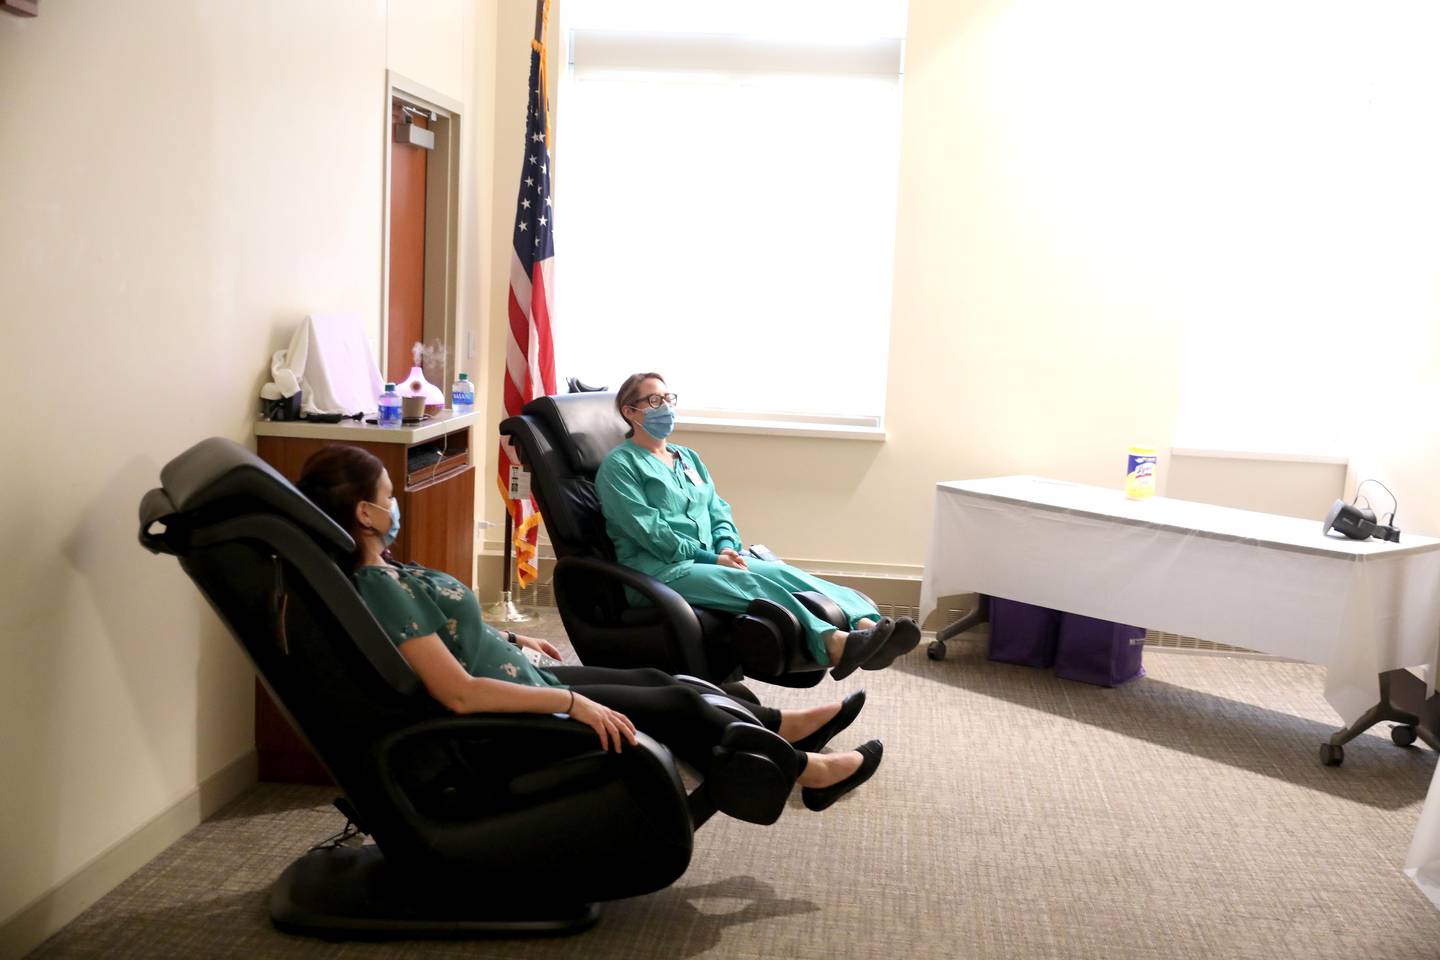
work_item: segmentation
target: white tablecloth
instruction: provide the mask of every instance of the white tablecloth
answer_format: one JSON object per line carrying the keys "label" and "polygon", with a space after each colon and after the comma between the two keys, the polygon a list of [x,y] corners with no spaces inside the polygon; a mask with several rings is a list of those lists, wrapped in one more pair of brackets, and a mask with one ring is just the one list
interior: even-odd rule
{"label": "white tablecloth", "polygon": [[[1433,677],[1440,652],[1440,540],[1404,533],[1400,545],[1375,540],[1359,542],[1322,534],[1320,520],[1290,518],[1163,498],[1129,502],[1121,491],[1029,477],[1006,477],[938,484],[920,606],[922,616],[932,613],[941,597],[975,592],[1317,663],[1326,667],[1325,696],[1348,725],[1379,700],[1378,675],[1385,670],[1421,666]],[[1440,775],[1438,771],[1406,866],[1440,905]]]}

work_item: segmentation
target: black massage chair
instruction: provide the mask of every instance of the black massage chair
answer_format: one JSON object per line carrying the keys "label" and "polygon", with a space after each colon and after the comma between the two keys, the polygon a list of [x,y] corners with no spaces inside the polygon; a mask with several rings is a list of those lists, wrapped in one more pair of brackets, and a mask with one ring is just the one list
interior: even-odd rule
{"label": "black massage chair", "polygon": [[346,572],[354,541],[268,464],[229,439],[209,438],[163,467],[160,487],[147,493],[140,506],[140,541],[150,552],[174,555],[251,659],[274,698],[344,793],[335,805],[374,843],[318,847],[292,863],[270,891],[271,920],[282,930],[331,938],[440,937],[543,935],[581,931],[599,919],[596,902],[640,895],[669,885],[684,873],[691,858],[693,831],[718,809],[755,822],[772,822],[782,811],[794,777],[794,751],[768,732],[756,731],[754,716],[704,681],[692,681],[708,699],[737,716],[732,732],[746,733],[728,756],[750,779],[716,778],[687,795],[669,750],[641,734],[639,747],[606,754],[592,729],[562,716],[449,714],[425,690],[361,601]]}
{"label": "black massage chair", "polygon": [[[828,667],[815,662],[805,649],[798,621],[790,611],[767,600],[755,600],[745,614],[737,615],[695,607],[661,581],[617,563],[594,487],[595,474],[606,455],[624,440],[624,425],[615,408],[615,392],[583,392],[539,397],[524,406],[520,414],[501,422],[500,433],[511,440],[520,460],[532,473],[532,489],[557,558],[553,579],[554,595],[568,636],[584,664],[613,667],[651,666],[670,673],[700,676],[744,697],[749,692],[739,682],[742,677],[790,687],[810,687],[822,680]],[[823,593],[803,592],[795,595],[812,613],[842,629],[849,625],[841,609]],[[627,586],[649,602],[633,607],[625,593]],[[771,553],[751,551],[760,559],[776,559]]]}

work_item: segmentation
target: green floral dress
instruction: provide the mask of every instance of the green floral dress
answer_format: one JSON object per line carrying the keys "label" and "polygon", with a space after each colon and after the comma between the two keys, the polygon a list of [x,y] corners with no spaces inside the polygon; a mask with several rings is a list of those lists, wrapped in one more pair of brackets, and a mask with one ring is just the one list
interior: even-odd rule
{"label": "green floral dress", "polygon": [[564,687],[548,670],[534,666],[519,647],[509,643],[503,633],[482,622],[478,600],[471,590],[447,574],[415,564],[360,567],[352,576],[359,594],[396,648],[413,638],[436,634],[470,675],[533,686]]}

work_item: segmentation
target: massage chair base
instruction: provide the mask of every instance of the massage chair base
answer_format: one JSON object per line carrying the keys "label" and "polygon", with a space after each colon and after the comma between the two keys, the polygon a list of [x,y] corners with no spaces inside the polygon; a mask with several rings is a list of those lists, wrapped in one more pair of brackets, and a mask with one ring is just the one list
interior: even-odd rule
{"label": "massage chair base", "polygon": [[310,851],[289,866],[270,890],[269,907],[272,924],[283,932],[332,940],[506,938],[572,935],[592,927],[601,916],[598,903],[556,904],[542,894],[507,903],[478,883],[468,890],[456,883],[442,893],[424,889],[390,867],[376,845],[342,846]]}

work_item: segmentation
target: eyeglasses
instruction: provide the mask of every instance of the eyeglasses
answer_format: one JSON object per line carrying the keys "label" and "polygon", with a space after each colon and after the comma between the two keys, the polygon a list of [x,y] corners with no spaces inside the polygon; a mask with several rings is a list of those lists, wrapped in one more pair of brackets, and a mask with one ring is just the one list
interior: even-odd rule
{"label": "eyeglasses", "polygon": [[628,406],[642,406],[647,405],[652,408],[659,408],[663,403],[672,407],[677,406],[678,396],[673,393],[667,393],[665,394],[652,394],[646,397],[638,398]]}

